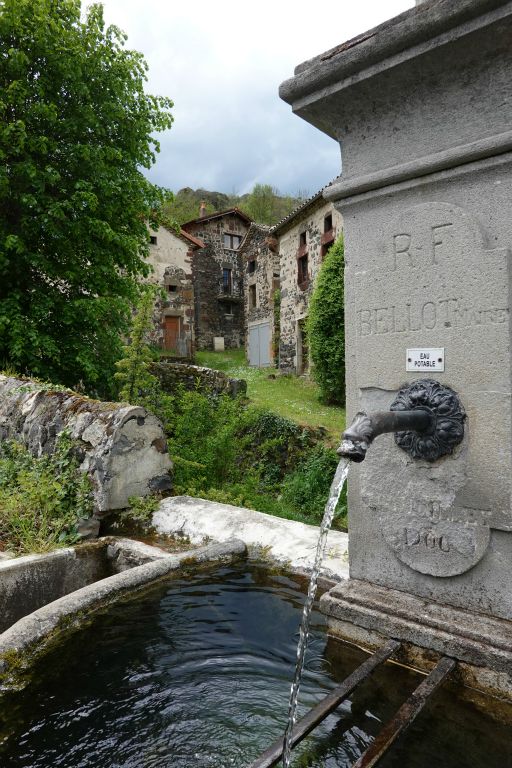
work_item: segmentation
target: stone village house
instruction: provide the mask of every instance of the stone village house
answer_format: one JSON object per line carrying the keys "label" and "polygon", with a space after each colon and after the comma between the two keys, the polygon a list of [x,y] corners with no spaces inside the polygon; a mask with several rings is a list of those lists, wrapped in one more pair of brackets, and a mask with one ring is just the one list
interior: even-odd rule
{"label": "stone village house", "polygon": [[190,357],[195,351],[195,315],[193,273],[194,253],[205,247],[204,243],[183,230],[178,233],[172,229],[162,226],[156,232],[150,231],[149,236],[150,241],[148,261],[154,270],[148,280],[159,286],[163,292],[163,296],[156,298],[152,330],[149,335],[151,343],[179,356]]}
{"label": "stone village house", "polygon": [[155,304],[153,329],[150,335],[151,342],[180,356],[191,356],[196,349],[241,347],[244,337],[243,278],[239,248],[252,220],[236,208],[207,215],[202,204],[199,217],[183,225],[179,234],[170,228],[159,227],[158,232],[149,232],[150,244],[149,262],[154,270],[149,280],[161,287],[165,295],[163,299],[158,298]]}
{"label": "stone village house", "polygon": [[[245,276],[244,299],[246,322],[246,345],[248,360],[251,365],[270,365],[278,353],[278,368],[284,372],[305,373],[309,367],[309,358],[305,333],[305,321],[315,280],[325,255],[342,230],[342,218],[330,202],[325,200],[320,190],[271,229],[253,224],[241,246]],[[278,351],[275,342],[276,336],[274,294],[280,286],[280,322]]]}
{"label": "stone village house", "polygon": [[252,222],[251,218],[236,208],[210,214],[205,214],[205,206],[202,204],[199,217],[184,224],[182,228],[185,233],[204,242],[206,246],[194,253],[193,266],[193,278],[195,305],[196,349],[212,349],[237,348],[244,344],[244,314],[243,310],[244,290],[244,277],[240,252],[240,246]]}

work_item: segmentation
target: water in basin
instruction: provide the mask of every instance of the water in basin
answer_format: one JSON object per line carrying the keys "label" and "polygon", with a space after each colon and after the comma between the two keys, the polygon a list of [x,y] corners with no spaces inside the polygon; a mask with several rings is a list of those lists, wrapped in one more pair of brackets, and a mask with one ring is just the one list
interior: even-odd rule
{"label": "water in basin", "polygon": [[[290,683],[296,660],[297,629],[304,600],[305,582],[269,572],[258,563],[229,565],[220,569],[160,583],[138,597],[118,603],[68,639],[35,667],[30,686],[22,692],[11,692],[0,698],[0,767],[9,768],[242,768],[256,758],[286,727]],[[460,704],[452,691],[439,694],[432,708],[421,716],[400,745],[382,763],[382,768],[426,768],[436,764],[445,768],[511,767],[512,759],[508,728],[498,725],[469,704]],[[418,684],[420,676],[400,667],[387,665],[293,752],[292,766],[315,768],[346,768],[357,758],[411,690]],[[363,652],[326,637],[321,614],[313,612],[312,635],[301,692],[298,717],[316,703],[365,658]]]}

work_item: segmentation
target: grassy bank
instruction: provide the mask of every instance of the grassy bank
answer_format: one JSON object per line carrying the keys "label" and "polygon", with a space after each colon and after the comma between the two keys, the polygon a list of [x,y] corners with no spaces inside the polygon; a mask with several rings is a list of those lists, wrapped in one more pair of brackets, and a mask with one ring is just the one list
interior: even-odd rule
{"label": "grassy bank", "polygon": [[327,431],[329,443],[333,445],[338,441],[345,426],[345,409],[335,406],[326,406],[319,401],[319,391],[317,385],[310,379],[278,374],[275,368],[255,368],[247,366],[244,349],[237,349],[221,352],[201,351],[196,354],[197,364],[220,370],[233,377],[246,379],[248,388],[248,396],[252,404],[270,410],[279,415],[300,424],[316,428],[321,427]]}

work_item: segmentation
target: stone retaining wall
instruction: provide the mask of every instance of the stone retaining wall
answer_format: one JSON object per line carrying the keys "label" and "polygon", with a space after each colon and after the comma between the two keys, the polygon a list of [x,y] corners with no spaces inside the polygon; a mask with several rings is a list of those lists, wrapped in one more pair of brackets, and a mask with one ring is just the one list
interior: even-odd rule
{"label": "stone retaining wall", "polygon": [[91,478],[96,514],[127,507],[129,496],[144,496],[152,492],[169,490],[171,486],[170,472],[172,464],[168,455],[165,436],[160,422],[143,408],[124,404],[93,400],[67,390],[61,391],[49,390],[48,386],[31,380],[21,380],[0,375],[0,441],[13,438],[25,444],[34,456],[52,453],[58,434],[65,430],[76,440],[81,472],[86,472]]}
{"label": "stone retaining wall", "polygon": [[197,390],[217,394],[226,394],[231,397],[235,397],[240,394],[246,394],[247,388],[246,380],[240,379],[232,379],[222,372],[208,368],[187,364],[164,361],[152,364],[151,371],[158,378],[163,389],[168,392],[173,393],[181,386],[188,390]]}

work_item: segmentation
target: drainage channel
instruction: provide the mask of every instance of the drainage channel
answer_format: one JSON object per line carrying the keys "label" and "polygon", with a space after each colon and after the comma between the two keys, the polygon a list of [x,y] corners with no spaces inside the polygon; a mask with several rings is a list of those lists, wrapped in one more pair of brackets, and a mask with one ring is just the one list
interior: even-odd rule
{"label": "drainage channel", "polygon": [[[415,690],[386,725],[382,729],[372,744],[353,765],[352,768],[373,768],[396,740],[410,725],[453,670],[456,664],[452,658],[442,657],[436,666]],[[390,658],[400,647],[400,642],[390,639],[382,648],[367,659],[335,689],[295,724],[292,735],[292,747],[296,746],[330,714],[380,665]],[[246,768],[271,768],[279,763],[283,755],[284,741],[282,735],[255,761]]]}

